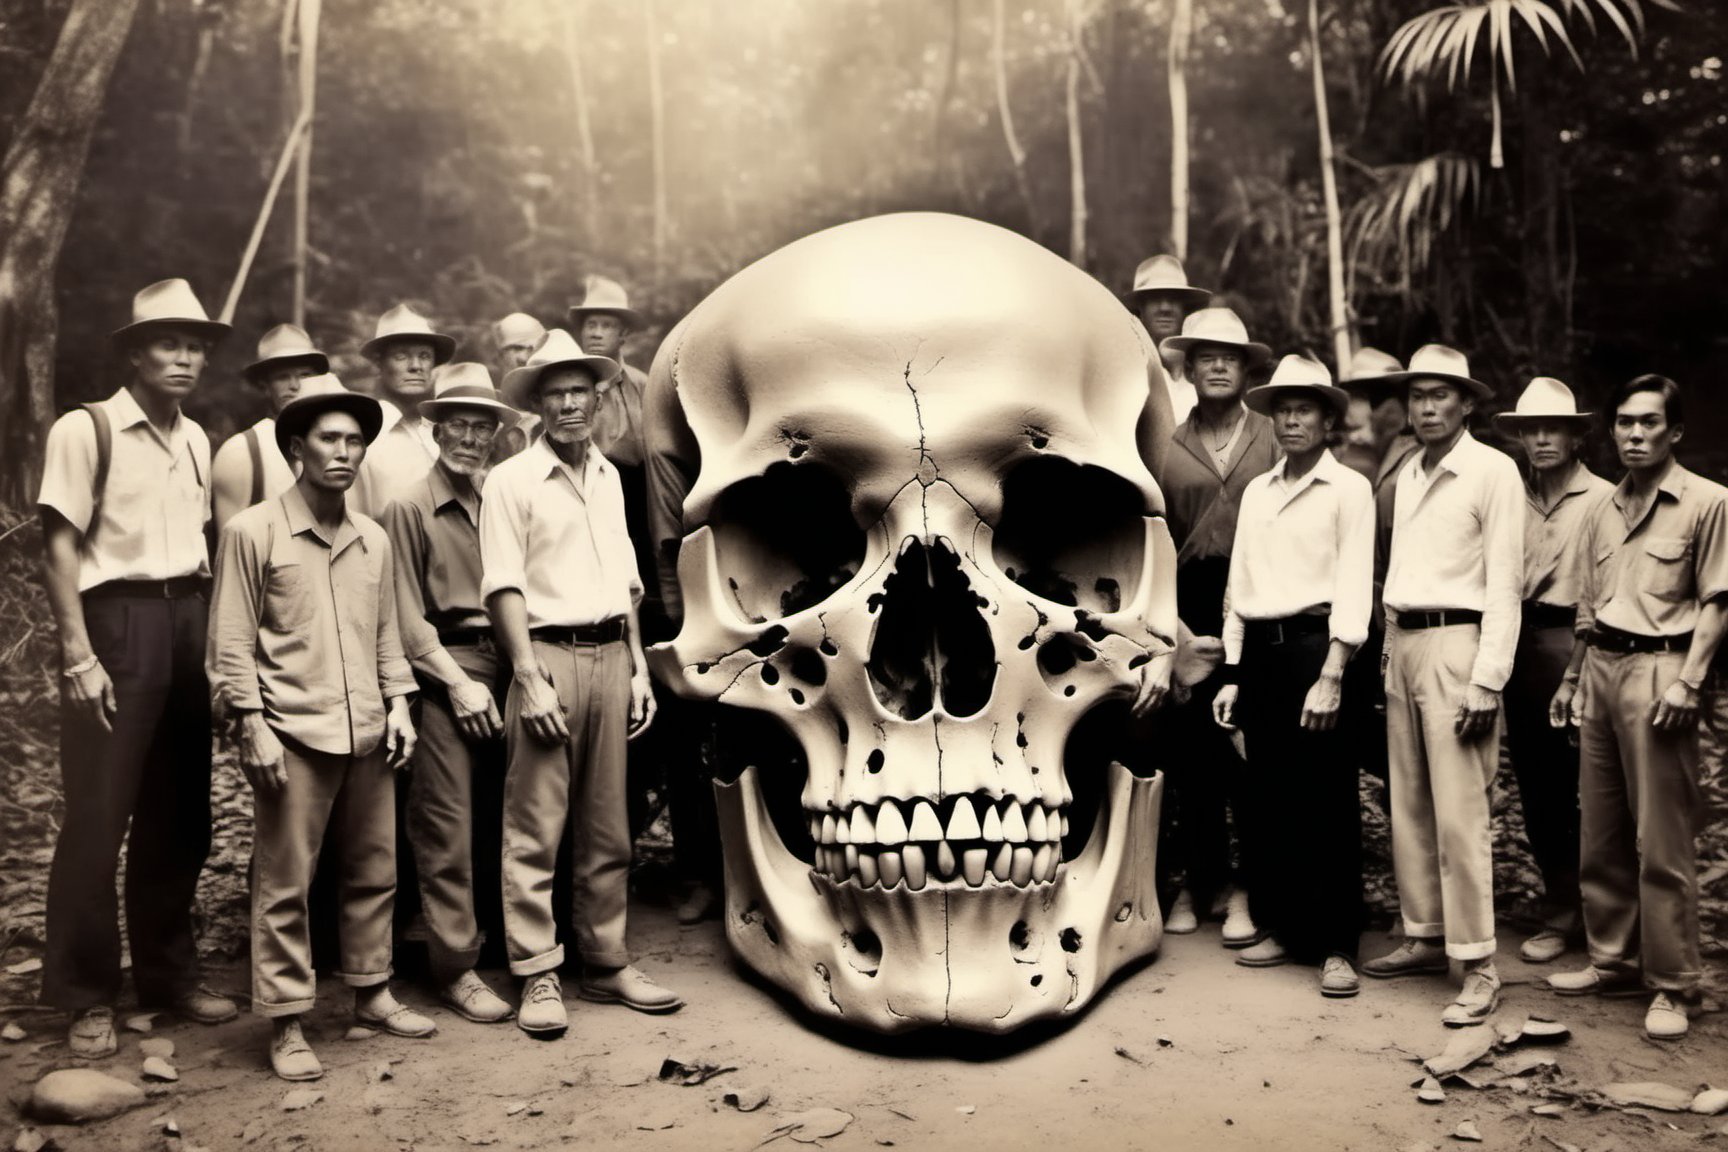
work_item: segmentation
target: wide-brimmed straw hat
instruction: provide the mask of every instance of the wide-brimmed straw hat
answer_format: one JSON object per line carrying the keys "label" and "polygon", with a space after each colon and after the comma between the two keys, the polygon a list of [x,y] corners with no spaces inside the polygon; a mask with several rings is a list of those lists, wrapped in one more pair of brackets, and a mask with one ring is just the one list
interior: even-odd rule
{"label": "wide-brimmed straw hat", "polygon": [[434,397],[418,404],[419,415],[433,422],[443,419],[448,410],[456,408],[477,408],[494,410],[500,419],[508,418],[513,425],[518,413],[500,400],[490,373],[484,365],[473,362],[459,362],[443,366],[434,373]]}
{"label": "wide-brimmed straw hat", "polygon": [[1250,389],[1243,395],[1243,403],[1251,410],[1267,416],[1272,416],[1274,407],[1282,394],[1297,393],[1311,396],[1330,408],[1339,419],[1343,419],[1348,409],[1349,394],[1333,384],[1332,375],[1324,364],[1303,354],[1288,354],[1281,359],[1268,382]]}
{"label": "wide-brimmed straw hat", "polygon": [[1213,295],[1211,291],[1188,284],[1182,261],[1173,255],[1159,254],[1145,259],[1137,268],[1132,289],[1125,295],[1125,299],[1136,308],[1149,296],[1156,293],[1166,293],[1180,296],[1185,306],[1191,309],[1205,308]]}
{"label": "wide-brimmed straw hat", "polygon": [[578,329],[585,318],[592,314],[611,315],[620,319],[628,330],[642,327],[643,316],[629,306],[627,294],[621,283],[602,276],[590,275],[585,278],[583,301],[568,309],[568,322],[573,329]]}
{"label": "wide-brimmed straw hat", "polygon": [[294,324],[281,324],[269,330],[260,338],[257,349],[257,359],[242,370],[243,376],[253,381],[270,369],[295,365],[311,367],[316,375],[327,373],[329,369],[328,357],[314,346],[308,333]]}
{"label": "wide-brimmed straw hat", "polygon": [[1418,378],[1437,379],[1466,386],[1474,392],[1478,398],[1486,400],[1494,398],[1494,390],[1487,384],[1471,376],[1467,358],[1462,352],[1440,344],[1428,344],[1421,348],[1412,356],[1407,370],[1386,374],[1382,379],[1386,385],[1405,385]]}
{"label": "wide-brimmed straw hat", "polygon": [[277,445],[285,458],[289,458],[289,446],[292,436],[304,436],[319,415],[333,410],[350,412],[360,424],[364,440],[369,446],[376,438],[382,429],[383,413],[380,403],[370,396],[347,389],[334,374],[325,373],[302,380],[299,392],[276,417],[274,433]]}
{"label": "wide-brimmed straw hat", "polygon": [[513,347],[533,348],[545,335],[547,330],[540,321],[522,312],[514,312],[495,322],[492,330],[495,346],[500,350]]}
{"label": "wide-brimmed straw hat", "polygon": [[541,375],[548,370],[565,366],[577,366],[592,374],[598,387],[604,387],[619,371],[618,363],[610,358],[583,353],[572,335],[564,329],[551,329],[535,349],[526,364],[507,373],[504,379],[502,393],[505,401],[519,410],[532,410]]}
{"label": "wide-brimmed straw hat", "polygon": [[1383,384],[1391,374],[1403,372],[1403,365],[1392,355],[1371,347],[1364,347],[1355,352],[1338,381],[1342,386],[1378,390],[1377,386]]}
{"label": "wide-brimmed straw hat", "polygon": [[1207,344],[1237,348],[1243,352],[1251,365],[1263,365],[1271,360],[1271,350],[1267,345],[1249,340],[1245,325],[1235,311],[1227,307],[1209,307],[1193,312],[1185,318],[1181,335],[1164,338],[1159,350],[1187,353],[1196,345]]}
{"label": "wide-brimmed straw hat", "polygon": [[170,327],[195,331],[200,336],[213,342],[225,336],[231,329],[231,325],[210,320],[187,280],[179,278],[172,278],[152,284],[137,292],[133,299],[131,323],[111,333],[110,340],[113,347],[122,348],[134,343],[144,334],[157,328]]}
{"label": "wide-brimmed straw hat", "polygon": [[1525,424],[1539,421],[1572,423],[1582,429],[1588,429],[1594,422],[1594,412],[1578,412],[1575,394],[1567,385],[1557,379],[1548,377],[1535,377],[1528,385],[1520,396],[1513,411],[1497,414],[1493,423],[1504,432],[1515,433]]}
{"label": "wide-brimmed straw hat", "polygon": [[379,359],[387,345],[396,341],[409,340],[431,344],[434,349],[434,364],[442,364],[451,359],[457,343],[453,337],[434,331],[428,318],[418,313],[406,304],[398,304],[381,315],[376,324],[374,338],[362,345],[361,354],[370,359]]}

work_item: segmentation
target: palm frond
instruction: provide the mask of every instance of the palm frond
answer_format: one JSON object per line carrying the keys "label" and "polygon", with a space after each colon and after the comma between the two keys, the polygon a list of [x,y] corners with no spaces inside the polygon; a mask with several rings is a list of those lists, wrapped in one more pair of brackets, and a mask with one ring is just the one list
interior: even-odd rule
{"label": "palm frond", "polygon": [[1366,170],[1374,186],[1352,206],[1345,224],[1353,269],[1407,288],[1431,263],[1441,240],[1478,209],[1482,190],[1480,162],[1473,157],[1447,151],[1411,163],[1390,165]]}

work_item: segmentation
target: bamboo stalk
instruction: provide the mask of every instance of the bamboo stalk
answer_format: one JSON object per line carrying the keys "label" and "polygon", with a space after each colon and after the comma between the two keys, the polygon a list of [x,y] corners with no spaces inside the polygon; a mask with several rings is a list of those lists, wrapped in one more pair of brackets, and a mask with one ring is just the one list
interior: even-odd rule
{"label": "bamboo stalk", "polygon": [[297,152],[297,146],[301,136],[309,124],[309,116],[303,111],[292,125],[267,189],[237,271],[218,319],[223,323],[231,323],[257,253],[274,209],[278,194]]}

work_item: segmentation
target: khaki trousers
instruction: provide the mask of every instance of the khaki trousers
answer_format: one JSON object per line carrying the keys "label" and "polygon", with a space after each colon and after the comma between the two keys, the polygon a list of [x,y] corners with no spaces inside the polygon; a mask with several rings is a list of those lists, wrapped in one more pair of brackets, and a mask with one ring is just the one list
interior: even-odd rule
{"label": "khaki trousers", "polygon": [[1591,962],[1603,968],[1630,968],[1642,964],[1644,983],[1654,989],[1689,993],[1698,987],[1702,970],[1694,836],[1701,807],[1696,731],[1663,732],[1651,724],[1655,703],[1681,671],[1684,653],[1615,654],[1592,647],[1587,653],[1582,674],[1586,702],[1580,736],[1582,841],[1581,866],[1584,921]]}
{"label": "khaki trousers", "polygon": [[552,895],[557,853],[569,819],[573,916],[577,948],[586,965],[611,969],[629,963],[625,940],[628,874],[632,850],[627,811],[626,757],[631,659],[625,643],[562,645],[533,641],[534,655],[550,675],[571,735],[567,744],[548,745],[537,740],[520,721],[520,686],[511,683],[506,710],[508,765],[505,782],[502,868],[506,938],[511,973],[527,977],[559,968],[565,956],[553,919]]}
{"label": "khaki trousers", "polygon": [[1465,743],[1454,731],[1479,643],[1479,627],[1471,624],[1399,632],[1391,638],[1386,687],[1393,862],[1406,937],[1444,938],[1447,956],[1461,960],[1487,959],[1496,951],[1489,791],[1496,772],[1501,718],[1492,730]]}
{"label": "khaki trousers", "polygon": [[255,832],[251,935],[254,1012],[265,1017],[299,1015],[313,1008],[315,983],[308,923],[308,891],[327,829],[341,855],[338,882],[339,979],[353,988],[384,984],[391,976],[391,924],[396,883],[394,778],[382,746],[362,758],[314,752],[284,739],[287,784],[281,789],[255,792]]}

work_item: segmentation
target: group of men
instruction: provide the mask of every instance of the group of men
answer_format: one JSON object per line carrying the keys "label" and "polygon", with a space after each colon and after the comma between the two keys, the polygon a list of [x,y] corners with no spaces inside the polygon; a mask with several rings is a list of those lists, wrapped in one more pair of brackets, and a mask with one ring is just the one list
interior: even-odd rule
{"label": "group of men", "polygon": [[[1519,950],[1526,962],[1551,963],[1582,940],[1589,965],[1547,978],[1560,995],[1649,995],[1644,1030],[1654,1040],[1685,1036],[1702,980],[1695,837],[1703,807],[1699,775],[1701,697],[1721,694],[1714,669],[1728,596],[1728,490],[1682,468],[1673,455],[1685,427],[1682,390],[1664,376],[1642,375],[1615,389],[1606,416],[1625,479],[1616,485],[1590,472],[1581,453],[1595,420],[1561,381],[1537,377],[1494,426],[1522,446],[1527,468],[1470,434],[1470,420],[1495,398],[1458,350],[1432,343],[1405,365],[1374,349],[1361,350],[1340,382],[1308,355],[1285,355],[1262,385],[1245,387],[1272,354],[1167,255],[1142,263],[1127,301],[1159,344],[1178,425],[1161,482],[1177,553],[1178,612],[1192,631],[1222,635],[1225,663],[1162,721],[1171,828],[1160,861],[1169,932],[1195,932],[1202,907],[1223,918],[1222,940],[1246,967],[1315,963],[1324,996],[1357,995],[1360,973],[1379,978],[1445,974],[1459,961],[1463,986],[1441,1015],[1447,1026],[1480,1025],[1498,1004],[1490,800],[1505,729],[1530,847],[1543,875],[1549,917]],[[1356,963],[1363,916],[1359,771],[1385,775],[1403,940],[1388,954]]]}

